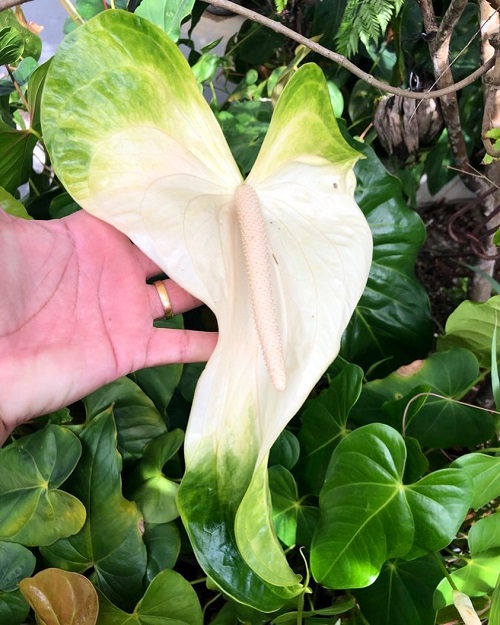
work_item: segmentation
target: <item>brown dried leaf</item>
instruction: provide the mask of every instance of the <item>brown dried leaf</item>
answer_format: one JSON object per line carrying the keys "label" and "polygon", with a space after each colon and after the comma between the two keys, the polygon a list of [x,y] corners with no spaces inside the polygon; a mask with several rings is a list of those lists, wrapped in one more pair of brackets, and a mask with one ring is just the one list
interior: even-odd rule
{"label": "brown dried leaf", "polygon": [[90,581],[82,575],[54,568],[50,568],[42,571],[33,577],[22,580],[19,584],[22,593],[35,612],[38,625],[96,625],[98,610],[98,598],[94,587]]}

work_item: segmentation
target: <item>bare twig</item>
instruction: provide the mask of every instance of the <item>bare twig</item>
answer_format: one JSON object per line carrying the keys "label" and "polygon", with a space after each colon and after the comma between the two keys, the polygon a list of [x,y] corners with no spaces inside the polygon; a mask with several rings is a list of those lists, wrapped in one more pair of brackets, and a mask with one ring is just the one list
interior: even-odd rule
{"label": "bare twig", "polygon": [[444,96],[462,89],[476,80],[492,68],[495,60],[491,59],[463,80],[439,90],[426,92],[415,92],[394,87],[380,81],[370,74],[363,71],[345,57],[326,48],[301,35],[280,23],[239,5],[229,0],[202,0],[207,3],[243,16],[293,40],[343,67],[369,84],[382,91],[410,99],[421,100]]}
{"label": "bare twig", "polygon": [[4,10],[18,6],[24,3],[32,1],[33,0],[0,0],[0,12]]}
{"label": "bare twig", "polygon": [[436,36],[438,48],[441,44],[441,41],[443,41],[450,37],[462,14],[469,0],[456,0],[451,2],[444,16],[438,29],[437,38]]}

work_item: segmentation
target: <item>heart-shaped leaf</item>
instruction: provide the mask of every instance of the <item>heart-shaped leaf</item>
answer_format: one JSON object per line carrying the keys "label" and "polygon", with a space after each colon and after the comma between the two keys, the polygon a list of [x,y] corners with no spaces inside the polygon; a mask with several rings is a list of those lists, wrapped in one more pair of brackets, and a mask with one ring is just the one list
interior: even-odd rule
{"label": "heart-shaped leaf", "polygon": [[14,198],[11,194],[7,192],[4,188],[0,187],[0,208],[4,210],[8,213],[17,217],[28,219],[31,219],[30,215],[27,213],[26,209],[23,204]]}
{"label": "heart-shaped leaf", "polygon": [[[462,348],[455,348],[450,351],[435,353],[425,360],[420,360],[399,368],[384,379],[372,381],[364,385],[359,401],[353,408],[351,416],[356,423],[363,424],[382,421],[388,423],[401,431],[404,427],[407,434],[419,440],[422,446],[447,448],[456,445],[470,446],[484,441],[493,435],[495,428],[493,417],[486,411],[459,403],[459,400],[479,375],[478,361],[471,352]],[[405,414],[407,404],[400,401],[405,396],[413,397],[413,393],[420,394],[423,387],[438,396],[429,395],[418,410]]]}
{"label": "heart-shaped leaf", "polygon": [[53,566],[81,573],[92,568],[94,584],[119,605],[133,606],[142,593],[142,581],[146,568],[146,552],[140,529],[142,519],[135,504],[123,498],[121,491],[121,458],[117,450],[116,430],[111,409],[95,417],[86,424],[80,435],[83,450],[81,459],[66,487],[83,502],[88,512],[87,520],[79,533],[67,539],[60,540],[42,550],[43,557]]}
{"label": "heart-shaped leaf", "polygon": [[[468,536],[470,555],[467,559],[466,565],[454,572],[451,576],[458,590],[471,597],[476,597],[491,593],[497,583],[500,573],[500,515],[493,514],[479,520],[471,527]],[[453,589],[445,577],[438,586],[434,595],[434,605],[437,610],[453,603]]]}
{"label": "heart-shaped leaf", "polygon": [[30,609],[28,604],[19,590],[11,592],[0,592],[0,623],[7,625],[20,625],[24,623]]}
{"label": "heart-shaped leaf", "polygon": [[131,488],[130,496],[139,506],[147,523],[168,523],[179,516],[176,503],[178,484],[168,479],[162,471],[165,464],[181,447],[184,437],[182,430],[175,430],[163,434],[151,441],[146,447],[142,458],[137,466],[129,483]]}
{"label": "heart-shaped leaf", "polygon": [[164,623],[170,625],[202,625],[203,621],[202,611],[196,594],[191,585],[179,574],[170,570],[164,570],[156,576],[149,586],[144,596],[136,606],[133,614],[127,614],[113,605],[100,593],[99,598],[99,614],[97,625],[126,625],[131,622],[140,625],[157,625]]}
{"label": "heart-shaped leaf", "polygon": [[159,572],[165,569],[173,569],[175,565],[181,549],[181,541],[179,531],[175,523],[155,524],[150,524],[146,523],[143,540],[147,550],[147,563],[146,579],[149,584]]}
{"label": "heart-shaped leaf", "polygon": [[442,576],[442,571],[433,554],[411,561],[389,561],[383,566],[380,575],[374,583],[367,588],[356,590],[355,595],[364,614],[370,618],[370,625],[393,625],[406,623],[413,625],[435,625],[435,612],[432,602],[433,593]]}
{"label": "heart-shaped leaf", "polygon": [[46,625],[95,625],[97,619],[98,607],[97,593],[91,582],[85,577],[79,574],[52,568],[43,570],[33,577],[25,579],[19,584],[22,593],[36,614],[37,621]]}
{"label": "heart-shaped leaf", "polygon": [[320,521],[314,537],[311,553],[311,570],[317,581],[331,588],[358,588],[370,585],[377,577],[384,562],[396,557],[412,558],[432,550],[440,549],[449,544],[467,513],[471,498],[471,485],[467,476],[458,469],[446,469],[437,471],[410,485],[403,484],[406,455],[404,440],[397,431],[383,424],[372,424],[355,430],[342,440],[333,453],[320,498]]}
{"label": "heart-shaped leaf", "polygon": [[315,495],[319,495],[333,450],[343,437],[348,434],[347,421],[351,409],[358,399],[362,388],[363,372],[360,368],[354,365],[347,365],[342,370],[332,381],[328,389],[324,391],[316,398],[307,401],[302,414],[302,426],[298,437],[301,449],[301,456],[296,470],[297,478],[306,491]]}
{"label": "heart-shaped leaf", "polygon": [[59,539],[76,533],[82,527],[86,515],[84,507],[80,501],[68,493],[59,490],[59,486],[65,481],[75,468],[81,453],[81,447],[77,437],[65,428],[54,425],[50,425],[42,430],[18,440],[0,451],[0,540],[17,542],[29,546],[37,546],[48,545]]}

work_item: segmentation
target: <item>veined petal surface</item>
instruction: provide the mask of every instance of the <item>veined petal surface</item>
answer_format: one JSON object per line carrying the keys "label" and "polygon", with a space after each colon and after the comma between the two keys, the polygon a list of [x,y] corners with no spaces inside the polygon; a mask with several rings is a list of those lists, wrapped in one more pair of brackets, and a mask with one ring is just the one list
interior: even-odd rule
{"label": "veined petal surface", "polygon": [[272,528],[266,466],[269,449],[339,350],[341,335],[365,286],[371,259],[371,237],[367,222],[353,199],[354,181],[353,166],[359,155],[342,139],[331,109],[326,84],[319,67],[307,65],[298,70],[283,92],[257,162],[247,181],[257,194],[264,223],[272,288],[287,378],[285,390],[276,390],[269,376],[255,324],[249,275],[253,268],[245,261],[234,201],[235,190],[243,182],[220,129],[180,52],[164,33],[132,14],[107,10],[67,37],[49,69],[43,103],[43,131],[56,171],[71,195],[88,211],[119,228],[173,279],[213,309],[219,324],[219,342],[198,383],[185,440],[186,471],[179,493],[178,506],[200,563],[227,595],[270,612],[301,591],[297,576],[291,570]]}

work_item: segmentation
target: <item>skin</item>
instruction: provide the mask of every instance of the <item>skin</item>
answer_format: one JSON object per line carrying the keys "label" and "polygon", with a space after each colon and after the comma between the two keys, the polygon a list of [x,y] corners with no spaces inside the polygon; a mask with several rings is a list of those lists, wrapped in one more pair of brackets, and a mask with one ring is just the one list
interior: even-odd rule
{"label": "skin", "polygon": [[[0,210],[0,445],[17,424],[68,405],[107,383],[141,368],[162,364],[206,361],[214,349],[217,338],[214,333],[153,328],[153,319],[162,317],[164,313],[156,288],[145,281],[162,272],[123,235],[112,227],[82,211],[62,219],[49,221],[32,221],[15,218]],[[181,313],[198,306],[199,302],[172,281],[165,280],[174,313]]]}

